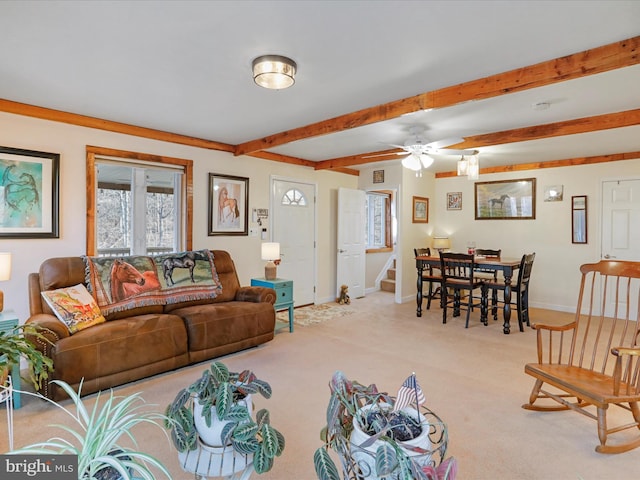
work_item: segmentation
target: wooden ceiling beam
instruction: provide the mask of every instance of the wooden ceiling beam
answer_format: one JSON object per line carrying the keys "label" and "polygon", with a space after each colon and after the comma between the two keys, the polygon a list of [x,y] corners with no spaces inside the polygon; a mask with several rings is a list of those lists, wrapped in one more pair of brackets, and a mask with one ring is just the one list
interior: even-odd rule
{"label": "wooden ceiling beam", "polygon": [[237,145],[234,152],[236,156],[267,149],[302,139],[334,133],[399,117],[404,114],[422,110],[449,107],[463,102],[480,100],[569,80],[634,65],[640,63],[640,35],[629,39],[521,68],[429,92],[354,112]]}
{"label": "wooden ceiling beam", "polygon": [[[632,160],[640,158],[640,151],[620,153],[587,157],[579,157],[568,159],[556,160],[509,165],[493,167],[481,168],[479,174],[499,173],[550,168],[584,165],[588,165],[592,164],[626,160]],[[445,178],[458,176],[456,171],[435,173],[435,178]]]}
{"label": "wooden ceiling beam", "polygon": [[[454,149],[472,149],[482,147],[561,136],[577,134],[630,126],[640,125],[640,109],[626,111],[565,121],[527,127],[466,137],[464,141],[448,147]],[[401,148],[383,151],[367,153],[325,160],[317,163],[314,169],[331,169],[397,159],[395,152],[402,152]]]}
{"label": "wooden ceiling beam", "polygon": [[229,144],[148,128],[72,113],[17,102],[4,99],[0,99],[0,111],[20,115],[63,123],[102,130],[156,140],[220,151],[233,152],[235,147]]}
{"label": "wooden ceiling beam", "polygon": [[640,109],[600,115],[540,125],[466,137],[465,141],[448,147],[454,149],[467,149],[518,142],[585,133],[616,128],[621,128],[640,124]]}

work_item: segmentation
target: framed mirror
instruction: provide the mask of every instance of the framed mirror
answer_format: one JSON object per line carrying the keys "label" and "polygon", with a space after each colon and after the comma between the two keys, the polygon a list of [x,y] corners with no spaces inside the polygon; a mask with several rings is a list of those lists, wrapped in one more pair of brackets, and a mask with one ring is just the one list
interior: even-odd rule
{"label": "framed mirror", "polygon": [[572,243],[577,244],[587,244],[587,196],[572,196],[572,201],[571,205],[572,209]]}

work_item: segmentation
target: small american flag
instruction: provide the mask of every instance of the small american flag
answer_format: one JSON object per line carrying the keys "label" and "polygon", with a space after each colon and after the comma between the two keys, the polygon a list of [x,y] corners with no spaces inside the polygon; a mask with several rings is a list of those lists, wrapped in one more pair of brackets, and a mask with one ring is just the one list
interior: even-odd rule
{"label": "small american flag", "polygon": [[396,401],[392,410],[395,411],[400,410],[413,402],[417,402],[416,408],[425,403],[425,398],[422,390],[416,379],[415,373],[413,373],[403,383],[398,392]]}

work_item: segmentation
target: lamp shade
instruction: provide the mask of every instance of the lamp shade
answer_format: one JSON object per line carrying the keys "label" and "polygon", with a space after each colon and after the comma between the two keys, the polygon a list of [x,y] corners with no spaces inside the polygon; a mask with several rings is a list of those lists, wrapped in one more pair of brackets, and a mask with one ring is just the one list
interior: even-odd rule
{"label": "lamp shade", "polygon": [[8,252],[0,252],[0,281],[7,281],[11,279],[12,254]]}
{"label": "lamp shade", "polygon": [[296,63],[292,60],[286,57],[278,55],[264,55],[253,60],[252,65],[254,82],[259,86],[270,89],[283,89],[292,86],[295,82],[295,75],[297,67]]}
{"label": "lamp shade", "polygon": [[437,250],[440,250],[449,249],[451,245],[450,240],[448,237],[434,237],[433,240],[433,248]]}
{"label": "lamp shade", "polygon": [[276,242],[267,242],[263,243],[262,242],[261,255],[262,260],[272,261],[280,259],[280,244]]}

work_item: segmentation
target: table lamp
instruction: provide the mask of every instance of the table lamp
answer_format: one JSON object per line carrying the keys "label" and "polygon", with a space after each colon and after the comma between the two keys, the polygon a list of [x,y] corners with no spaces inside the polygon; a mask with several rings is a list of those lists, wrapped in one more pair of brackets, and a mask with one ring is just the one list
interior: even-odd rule
{"label": "table lamp", "polygon": [[449,249],[451,245],[450,240],[448,237],[434,237],[433,240],[433,247],[435,251],[441,252]]}
{"label": "table lamp", "polygon": [[267,264],[265,266],[265,280],[275,280],[277,277],[277,269],[276,264],[274,261],[279,263],[280,257],[280,244],[276,242],[266,242],[262,243],[261,256],[263,260],[267,260]]}
{"label": "table lamp", "polygon": [[[6,281],[10,280],[11,276],[11,264],[12,258],[11,253],[7,252],[0,252],[0,281]],[[4,294],[0,289],[0,312],[2,312],[4,304]]]}

